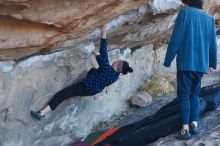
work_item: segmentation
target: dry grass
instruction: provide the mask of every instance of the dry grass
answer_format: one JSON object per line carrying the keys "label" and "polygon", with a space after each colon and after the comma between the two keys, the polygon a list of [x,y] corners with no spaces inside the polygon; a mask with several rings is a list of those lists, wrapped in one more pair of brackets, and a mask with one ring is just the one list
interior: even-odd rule
{"label": "dry grass", "polygon": [[153,77],[149,80],[141,87],[141,91],[145,91],[147,92],[152,96],[159,97],[157,96],[162,96],[168,93],[173,92],[175,91],[175,87],[174,87],[176,83],[176,80],[174,75],[170,75],[165,78],[166,77]]}
{"label": "dry grass", "polygon": [[172,84],[175,89],[177,88],[176,74],[170,73],[168,73],[163,76],[165,78]]}

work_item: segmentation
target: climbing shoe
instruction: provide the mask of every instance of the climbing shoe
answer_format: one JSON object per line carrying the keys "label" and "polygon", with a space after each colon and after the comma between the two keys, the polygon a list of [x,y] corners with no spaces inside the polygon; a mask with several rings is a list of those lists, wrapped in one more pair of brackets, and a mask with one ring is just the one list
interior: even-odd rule
{"label": "climbing shoe", "polygon": [[180,140],[186,140],[191,139],[192,136],[191,135],[189,131],[185,130],[181,130],[176,138]]}
{"label": "climbing shoe", "polygon": [[192,123],[190,126],[190,133],[193,135],[195,135],[199,133],[199,129],[197,125],[196,127],[196,125]]}
{"label": "climbing shoe", "polygon": [[41,112],[37,112],[31,111],[31,116],[38,120],[40,120],[44,117],[46,116],[42,115],[41,116]]}

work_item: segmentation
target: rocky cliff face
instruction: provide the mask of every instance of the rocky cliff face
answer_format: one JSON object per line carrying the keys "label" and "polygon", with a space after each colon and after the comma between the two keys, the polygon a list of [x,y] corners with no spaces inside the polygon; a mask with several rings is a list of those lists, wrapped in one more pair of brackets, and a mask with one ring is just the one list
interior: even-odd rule
{"label": "rocky cliff face", "polygon": [[121,1],[115,0],[103,1],[99,0],[85,1],[76,1],[66,0],[62,1],[58,0],[43,0],[39,1],[31,0],[25,1],[5,1],[1,2],[1,15],[0,19],[2,23],[0,27],[1,31],[1,42],[0,47],[5,50],[0,54],[4,55],[0,59],[18,59],[30,55],[41,52],[47,52],[51,50],[56,50],[60,48],[66,42],[66,46],[72,47],[74,43],[76,45],[94,38],[94,37],[85,38],[85,36],[92,32],[99,26],[121,15],[137,9],[141,6],[147,4],[150,0],[140,0],[136,1],[132,0],[125,0]]}
{"label": "rocky cliff face", "polygon": [[[170,33],[178,10],[182,6],[179,0],[112,0],[105,1],[101,0],[89,0],[91,1],[79,0],[75,1],[69,0],[5,0],[0,2],[0,93],[0,145],[5,146],[27,146],[31,145],[38,146],[45,145],[54,146],[66,145],[80,138],[85,137],[98,122],[109,119],[113,114],[118,114],[127,107],[129,98],[146,79],[155,74],[162,74],[175,71],[175,63],[171,69],[165,69],[162,65],[165,54]],[[44,106],[57,91],[83,78],[91,66],[91,58],[90,49],[99,46],[99,31],[98,27],[107,23],[109,30],[108,38],[109,38],[110,49],[109,53],[111,62],[119,58],[128,60],[134,69],[134,73],[127,76],[120,76],[120,80],[113,85],[107,88],[101,93],[95,96],[69,99],[62,104],[42,121],[36,121],[30,117],[30,110],[38,110]],[[206,0],[205,7],[218,20],[219,16],[218,12],[220,4],[220,0]],[[207,76],[204,80],[210,82],[219,80],[219,71],[215,76],[211,75]]]}
{"label": "rocky cliff face", "polygon": [[[152,43],[166,42],[172,24],[174,13],[181,4],[179,0],[168,0],[164,1],[160,0],[115,0],[103,1],[99,0],[83,1],[77,1],[65,0],[61,1],[57,0],[42,0],[38,1],[32,0],[5,0],[0,2],[0,22],[1,20],[0,29],[0,60],[6,60],[13,59],[17,60],[25,57],[48,52],[52,52],[63,49],[76,47],[89,42],[97,43],[98,35],[96,28],[108,22],[111,28],[111,32],[109,36],[110,42],[119,48],[130,47]],[[218,0],[207,0],[205,6],[207,10],[209,10],[211,14],[215,14],[216,18],[219,17],[217,13],[220,4]]]}

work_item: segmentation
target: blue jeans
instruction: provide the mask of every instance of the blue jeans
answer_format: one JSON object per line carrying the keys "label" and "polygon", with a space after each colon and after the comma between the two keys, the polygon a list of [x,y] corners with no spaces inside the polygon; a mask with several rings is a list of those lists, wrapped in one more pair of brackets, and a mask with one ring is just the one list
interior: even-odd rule
{"label": "blue jeans", "polygon": [[180,102],[181,121],[181,124],[189,124],[189,121],[198,121],[199,119],[199,115],[200,111],[199,110],[199,96],[201,85],[201,80],[204,74],[204,73],[188,71],[180,71],[178,72],[177,73],[177,96]]}

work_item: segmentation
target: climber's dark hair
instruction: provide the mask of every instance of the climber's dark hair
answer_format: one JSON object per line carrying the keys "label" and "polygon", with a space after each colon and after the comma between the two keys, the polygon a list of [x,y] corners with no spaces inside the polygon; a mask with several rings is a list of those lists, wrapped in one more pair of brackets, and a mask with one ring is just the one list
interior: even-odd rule
{"label": "climber's dark hair", "polygon": [[203,0],[180,0],[185,4],[187,4],[191,7],[200,8],[198,9],[203,9]]}
{"label": "climber's dark hair", "polygon": [[132,73],[133,71],[133,70],[130,66],[129,68],[129,63],[125,61],[124,61],[122,69],[122,72],[125,76],[128,72]]}

